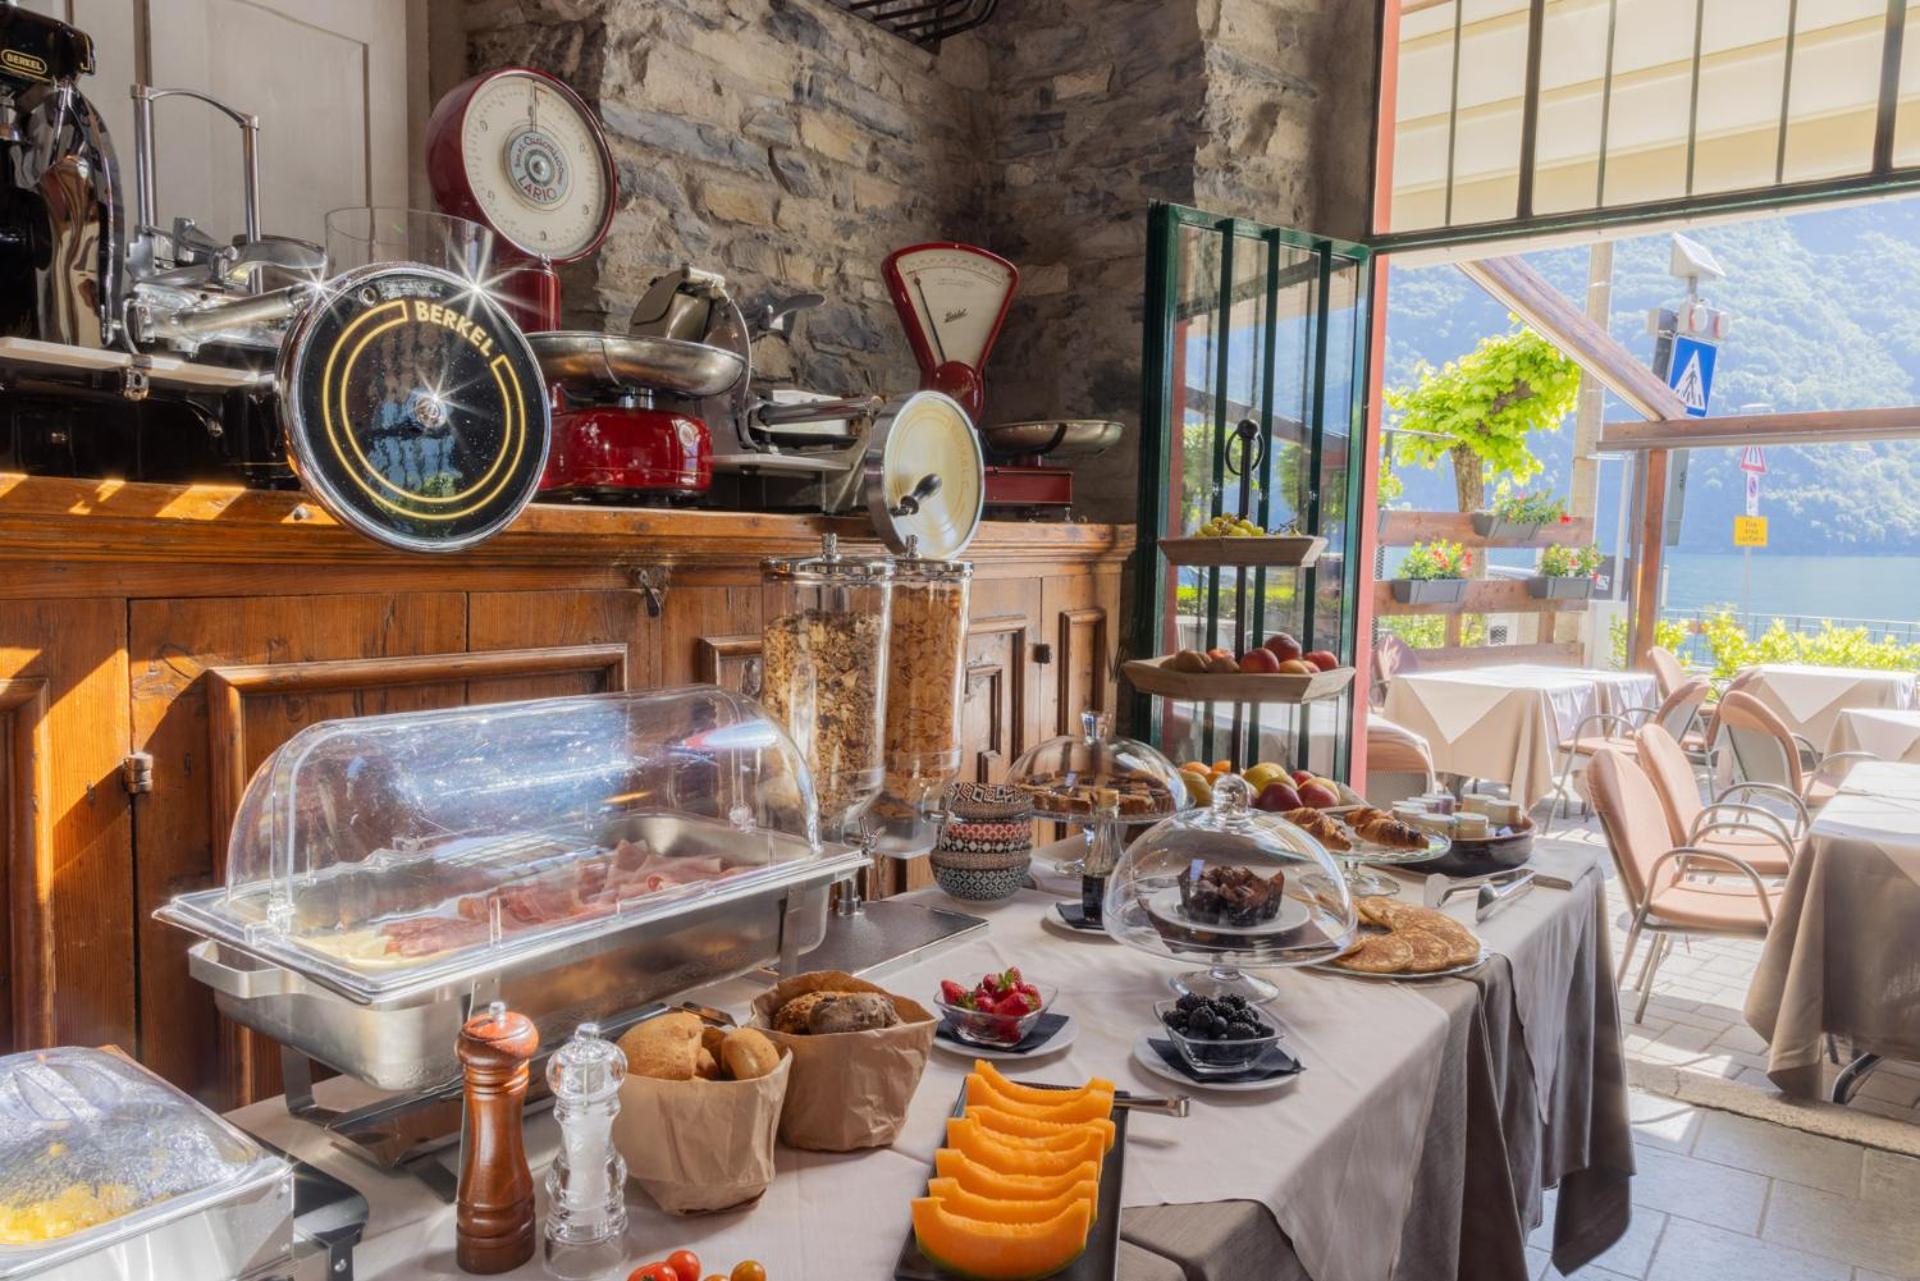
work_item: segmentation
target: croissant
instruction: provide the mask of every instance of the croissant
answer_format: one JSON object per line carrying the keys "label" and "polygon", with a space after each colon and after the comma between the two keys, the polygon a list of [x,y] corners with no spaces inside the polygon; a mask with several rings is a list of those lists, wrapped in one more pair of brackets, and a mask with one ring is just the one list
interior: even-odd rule
{"label": "croissant", "polygon": [[1285,812],[1281,816],[1314,837],[1331,852],[1351,851],[1352,845],[1340,828],[1332,819],[1318,810],[1310,807],[1304,807]]}
{"label": "croissant", "polygon": [[1375,813],[1376,817],[1362,821],[1350,821],[1354,831],[1363,841],[1382,848],[1415,849],[1425,846],[1425,838],[1419,831],[1389,815]]}

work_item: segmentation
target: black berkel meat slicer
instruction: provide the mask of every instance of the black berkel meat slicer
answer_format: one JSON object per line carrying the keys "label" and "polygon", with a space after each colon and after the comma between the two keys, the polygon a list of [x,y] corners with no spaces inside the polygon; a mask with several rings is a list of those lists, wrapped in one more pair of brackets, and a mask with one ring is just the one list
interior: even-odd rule
{"label": "black berkel meat slicer", "polygon": [[[197,91],[134,86],[134,163],[128,183],[102,120],[77,83],[94,68],[92,41],[77,28],[8,4],[0,10],[0,358],[0,468],[34,474],[174,481],[241,477],[256,485],[304,485],[336,519],[369,537],[410,550],[459,550],[503,529],[535,494],[548,449],[549,413],[541,373],[519,327],[491,297],[492,235],[469,222],[419,211],[358,209],[328,215],[328,245],[263,232],[259,192],[260,120]],[[244,181],[243,233],[223,243],[184,217],[162,226],[155,193],[154,105],[167,100],[192,100],[227,117],[239,130]]]}

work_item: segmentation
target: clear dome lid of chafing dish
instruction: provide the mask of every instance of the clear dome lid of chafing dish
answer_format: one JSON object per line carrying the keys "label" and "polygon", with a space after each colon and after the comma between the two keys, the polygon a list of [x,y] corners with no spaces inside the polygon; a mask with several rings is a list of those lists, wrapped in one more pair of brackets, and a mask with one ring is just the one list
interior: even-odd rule
{"label": "clear dome lid of chafing dish", "polygon": [[31,1275],[185,1215],[285,1176],[287,1165],[214,1113],[117,1052],[89,1048],[63,1047],[0,1056],[0,1277]]}
{"label": "clear dome lid of chafing dish", "polygon": [[1158,955],[1253,967],[1289,966],[1331,959],[1347,947],[1357,926],[1356,912],[1343,877],[1331,856],[1310,834],[1278,816],[1253,809],[1251,787],[1231,775],[1216,785],[1212,806],[1183,811],[1140,834],[1122,856],[1109,879],[1103,914],[1109,934],[1123,942]]}
{"label": "clear dome lid of chafing dish", "polygon": [[346,995],[368,999],[414,987],[430,976],[496,966],[622,926],[756,889],[823,855],[814,790],[802,756],[756,702],[717,687],[702,686],[405,713],[319,723],[288,739],[256,772],[240,805],[229,842],[225,890],[179,897],[166,918],[314,977]]}
{"label": "clear dome lid of chafing dish", "polygon": [[1121,825],[1148,824],[1168,817],[1187,803],[1187,790],[1172,762],[1147,743],[1111,734],[1112,717],[1107,713],[1088,711],[1081,715],[1081,732],[1049,738],[1020,756],[1009,770],[1008,781],[1034,797],[1035,816],[1090,822],[1101,807],[1102,792],[1110,789]]}

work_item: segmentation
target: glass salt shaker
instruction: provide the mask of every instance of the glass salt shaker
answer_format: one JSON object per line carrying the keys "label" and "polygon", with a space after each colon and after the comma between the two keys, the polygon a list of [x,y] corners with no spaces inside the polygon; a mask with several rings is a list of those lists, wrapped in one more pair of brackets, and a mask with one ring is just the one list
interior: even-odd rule
{"label": "glass salt shaker", "polygon": [[624,1198],[626,1164],[612,1142],[612,1123],[619,1109],[618,1091],[627,1069],[624,1053],[601,1035],[597,1023],[581,1023],[573,1037],[550,1057],[546,1072],[563,1141],[544,1180],[549,1205],[545,1227],[546,1269],[550,1275],[575,1281],[598,1277],[620,1268],[626,1257],[624,1238],[627,1216]]}

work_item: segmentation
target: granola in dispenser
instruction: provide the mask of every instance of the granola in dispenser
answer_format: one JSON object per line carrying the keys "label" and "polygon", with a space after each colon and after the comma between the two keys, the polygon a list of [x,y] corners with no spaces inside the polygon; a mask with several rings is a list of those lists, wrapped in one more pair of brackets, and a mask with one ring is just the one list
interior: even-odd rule
{"label": "granola in dispenser", "polygon": [[785,726],[810,765],[822,827],[833,827],[850,818],[879,791],[881,772],[879,699],[882,692],[883,618],[870,614],[845,614],[809,609],[779,616],[763,630],[762,701],[773,720]]}
{"label": "granola in dispenser", "polygon": [[959,767],[958,719],[964,673],[966,587],[964,581],[922,583],[896,589],[892,610],[885,730],[885,791],[888,797],[921,807],[937,797]]}

